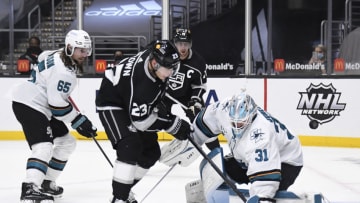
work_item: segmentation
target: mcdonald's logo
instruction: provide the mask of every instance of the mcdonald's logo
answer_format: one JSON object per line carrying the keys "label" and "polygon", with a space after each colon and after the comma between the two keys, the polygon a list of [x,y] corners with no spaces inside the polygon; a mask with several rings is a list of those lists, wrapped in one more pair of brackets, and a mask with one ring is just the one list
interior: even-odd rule
{"label": "mcdonald's logo", "polygon": [[283,72],[285,69],[285,60],[283,59],[275,59],[274,62],[274,71],[279,72]]}
{"label": "mcdonald's logo", "polygon": [[98,73],[102,73],[106,70],[107,64],[106,60],[99,59],[95,61],[95,72]]}
{"label": "mcdonald's logo", "polygon": [[25,59],[19,59],[17,62],[17,71],[21,73],[28,72],[30,71],[30,64],[29,60]]}
{"label": "mcdonald's logo", "polygon": [[345,68],[345,63],[344,59],[340,58],[336,58],[334,61],[334,72],[344,72]]}

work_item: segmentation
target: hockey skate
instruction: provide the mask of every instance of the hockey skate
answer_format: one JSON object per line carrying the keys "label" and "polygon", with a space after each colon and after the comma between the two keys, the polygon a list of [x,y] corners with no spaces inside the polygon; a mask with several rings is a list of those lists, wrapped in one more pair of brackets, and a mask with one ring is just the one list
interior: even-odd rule
{"label": "hockey skate", "polygon": [[112,197],[114,198],[110,199],[110,203],[127,203],[125,201],[115,198],[117,197]]}
{"label": "hockey skate", "polygon": [[128,199],[127,198],[126,203],[138,203],[138,202],[135,198],[135,194],[131,191],[130,191]]}
{"label": "hockey skate", "polygon": [[41,190],[42,192],[57,198],[60,198],[62,196],[63,192],[63,188],[59,186],[58,187],[54,181],[46,180],[44,180],[41,186],[42,188]]}
{"label": "hockey skate", "polygon": [[40,191],[40,189],[35,184],[31,183],[22,183],[22,191],[20,199],[21,203],[52,203],[54,202],[54,198]]}

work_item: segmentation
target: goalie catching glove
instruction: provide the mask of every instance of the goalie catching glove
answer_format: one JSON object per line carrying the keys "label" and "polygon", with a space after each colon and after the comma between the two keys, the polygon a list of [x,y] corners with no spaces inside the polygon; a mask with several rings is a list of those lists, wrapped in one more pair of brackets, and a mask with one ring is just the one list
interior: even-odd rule
{"label": "goalie catching glove", "polygon": [[78,133],[88,138],[94,137],[98,134],[96,134],[97,130],[95,126],[93,126],[91,122],[85,115],[79,114],[79,115],[75,117],[75,118],[71,123],[72,128],[77,130]]}
{"label": "goalie catching glove", "polygon": [[194,122],[193,121],[198,113],[200,112],[203,106],[201,101],[197,99],[193,98],[195,99],[191,99],[188,104],[188,109],[185,110],[186,115],[190,120],[190,122]]}
{"label": "goalie catching glove", "polygon": [[168,166],[171,166],[175,164],[178,164],[184,167],[188,166],[198,158],[200,154],[198,151],[189,140],[182,141],[177,139],[174,139],[170,142],[165,144],[161,149],[161,156],[159,160],[159,162],[164,164]]}

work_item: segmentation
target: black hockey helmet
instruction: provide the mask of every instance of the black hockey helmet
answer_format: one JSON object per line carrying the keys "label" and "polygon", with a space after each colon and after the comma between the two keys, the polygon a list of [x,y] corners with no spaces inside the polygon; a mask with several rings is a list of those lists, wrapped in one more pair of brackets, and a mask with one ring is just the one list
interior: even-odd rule
{"label": "black hockey helmet", "polygon": [[176,28],[176,33],[174,37],[174,43],[178,42],[179,41],[187,42],[191,43],[192,41],[191,33],[189,29]]}
{"label": "black hockey helmet", "polygon": [[176,48],[172,42],[168,40],[157,40],[153,45],[152,49],[151,56],[150,58],[154,58],[159,65],[169,69],[173,69],[175,73],[176,72],[177,72],[180,66],[180,57],[178,52]]}

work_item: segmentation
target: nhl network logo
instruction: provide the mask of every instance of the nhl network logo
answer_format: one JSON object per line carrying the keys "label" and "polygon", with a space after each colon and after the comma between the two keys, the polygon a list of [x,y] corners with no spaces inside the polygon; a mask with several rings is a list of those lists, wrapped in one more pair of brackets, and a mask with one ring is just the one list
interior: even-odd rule
{"label": "nhl network logo", "polygon": [[101,6],[99,10],[91,10],[86,12],[85,15],[88,16],[102,16],[107,17],[107,16],[111,17],[118,16],[145,16],[160,15],[161,9],[162,9],[160,5],[154,1],[150,0],[151,1],[140,1],[139,4],[127,4],[119,5],[117,8],[116,6],[103,8]]}
{"label": "nhl network logo", "polygon": [[331,121],[337,116],[339,116],[341,111],[345,109],[346,104],[339,102],[341,93],[337,92],[331,82],[329,85],[324,85],[322,82],[318,85],[310,84],[306,92],[299,92],[301,96],[300,100],[297,107],[298,110],[301,110],[301,115],[306,115],[310,120],[309,126],[313,129],[317,128],[319,124],[323,124]]}

